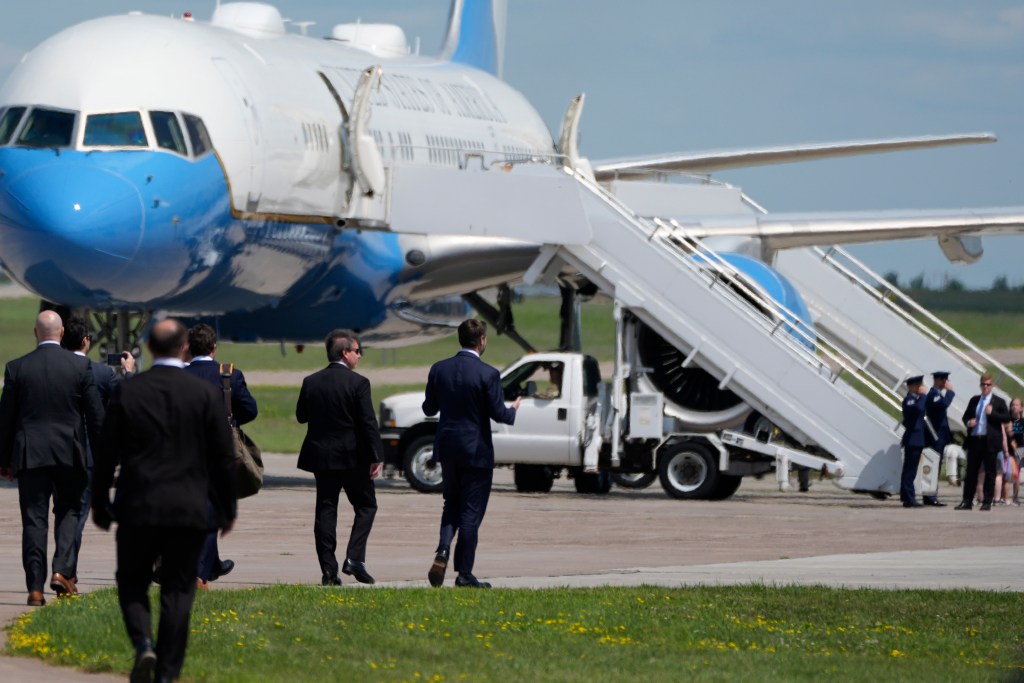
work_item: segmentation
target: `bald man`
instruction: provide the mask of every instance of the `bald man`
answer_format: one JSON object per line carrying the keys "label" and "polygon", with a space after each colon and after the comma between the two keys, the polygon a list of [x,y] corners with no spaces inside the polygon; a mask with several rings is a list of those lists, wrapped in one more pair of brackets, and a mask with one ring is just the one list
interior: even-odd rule
{"label": "bald man", "polygon": [[37,316],[34,331],[37,349],[7,364],[0,404],[0,475],[6,479],[17,478],[23,530],[22,551],[29,606],[44,605],[44,587],[47,575],[47,545],[50,499],[53,503],[55,547],[49,586],[59,596],[77,594],[76,568],[78,551],[76,537],[81,511],[81,501],[86,484],[86,435],[96,444],[103,419],[103,410],[88,359],[61,348],[60,343],[63,333],[61,318],[54,311],[43,311]]}

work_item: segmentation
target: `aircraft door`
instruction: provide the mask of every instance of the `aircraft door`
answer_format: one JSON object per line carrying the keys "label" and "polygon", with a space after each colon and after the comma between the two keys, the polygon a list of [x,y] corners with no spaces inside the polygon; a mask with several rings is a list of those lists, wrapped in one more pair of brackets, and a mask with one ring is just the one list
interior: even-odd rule
{"label": "aircraft door", "polygon": [[577,435],[572,431],[576,422],[573,418],[570,392],[564,380],[564,363],[539,361],[522,364],[503,377],[503,387],[506,401],[512,401],[518,395],[524,395],[513,426],[492,423],[492,435],[497,463],[556,464],[567,465],[574,464],[573,451],[576,447]]}
{"label": "aircraft door", "polygon": [[[238,106],[239,118],[238,127],[245,131],[245,135],[236,140],[237,144],[248,145],[247,153],[243,157],[246,161],[245,178],[230,179],[235,183],[244,182],[246,194],[242,199],[245,203],[239,204],[237,196],[233,197],[236,209],[251,212],[258,212],[260,199],[262,195],[264,155],[260,118],[255,103],[234,66],[224,58],[214,57],[212,61],[217,70],[227,83]],[[236,167],[228,170],[238,172]]]}

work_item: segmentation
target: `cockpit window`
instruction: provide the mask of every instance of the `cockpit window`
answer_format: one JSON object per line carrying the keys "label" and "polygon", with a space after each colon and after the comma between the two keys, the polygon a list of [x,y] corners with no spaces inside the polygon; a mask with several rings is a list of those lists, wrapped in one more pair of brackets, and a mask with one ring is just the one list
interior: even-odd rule
{"label": "cockpit window", "polygon": [[183,114],[186,127],[192,147],[194,155],[198,157],[211,150],[213,146],[206,128],[201,119],[193,115]]}
{"label": "cockpit window", "polygon": [[148,144],[141,116],[138,112],[115,113],[91,115],[87,117],[83,146],[126,147],[146,147]]}
{"label": "cockpit window", "polygon": [[5,110],[0,118],[0,145],[6,145],[10,140],[25,111],[26,107],[12,107]]}
{"label": "cockpit window", "polygon": [[75,113],[38,108],[34,108],[30,113],[24,126],[17,140],[18,145],[37,148],[68,147],[71,143],[75,120]]}
{"label": "cockpit window", "polygon": [[187,157],[187,149],[182,129],[175,114],[171,112],[159,112],[155,111],[150,113],[150,117],[153,127],[158,147],[172,151]]}

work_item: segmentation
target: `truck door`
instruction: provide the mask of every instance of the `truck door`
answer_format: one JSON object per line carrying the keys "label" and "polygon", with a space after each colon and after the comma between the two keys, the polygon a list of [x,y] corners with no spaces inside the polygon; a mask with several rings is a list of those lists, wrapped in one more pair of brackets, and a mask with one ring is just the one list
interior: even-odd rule
{"label": "truck door", "polygon": [[566,375],[564,362],[559,361],[537,361],[525,363],[511,370],[502,380],[506,401],[513,401],[517,395],[524,395],[513,426],[492,423],[496,462],[500,464],[540,464],[563,465],[576,464],[578,452],[578,405],[574,407],[573,395],[580,393],[572,390],[571,378]]}

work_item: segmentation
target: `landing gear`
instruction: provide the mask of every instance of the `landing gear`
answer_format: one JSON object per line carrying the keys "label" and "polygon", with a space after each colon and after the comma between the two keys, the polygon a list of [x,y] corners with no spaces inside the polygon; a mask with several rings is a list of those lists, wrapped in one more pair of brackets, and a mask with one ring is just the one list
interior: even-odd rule
{"label": "landing gear", "polygon": [[86,315],[91,315],[96,332],[93,342],[93,348],[97,348],[101,356],[110,353],[116,353],[127,350],[137,359],[141,354],[141,339],[151,319],[151,312],[142,312],[119,309],[119,310],[95,312],[86,312]]}

